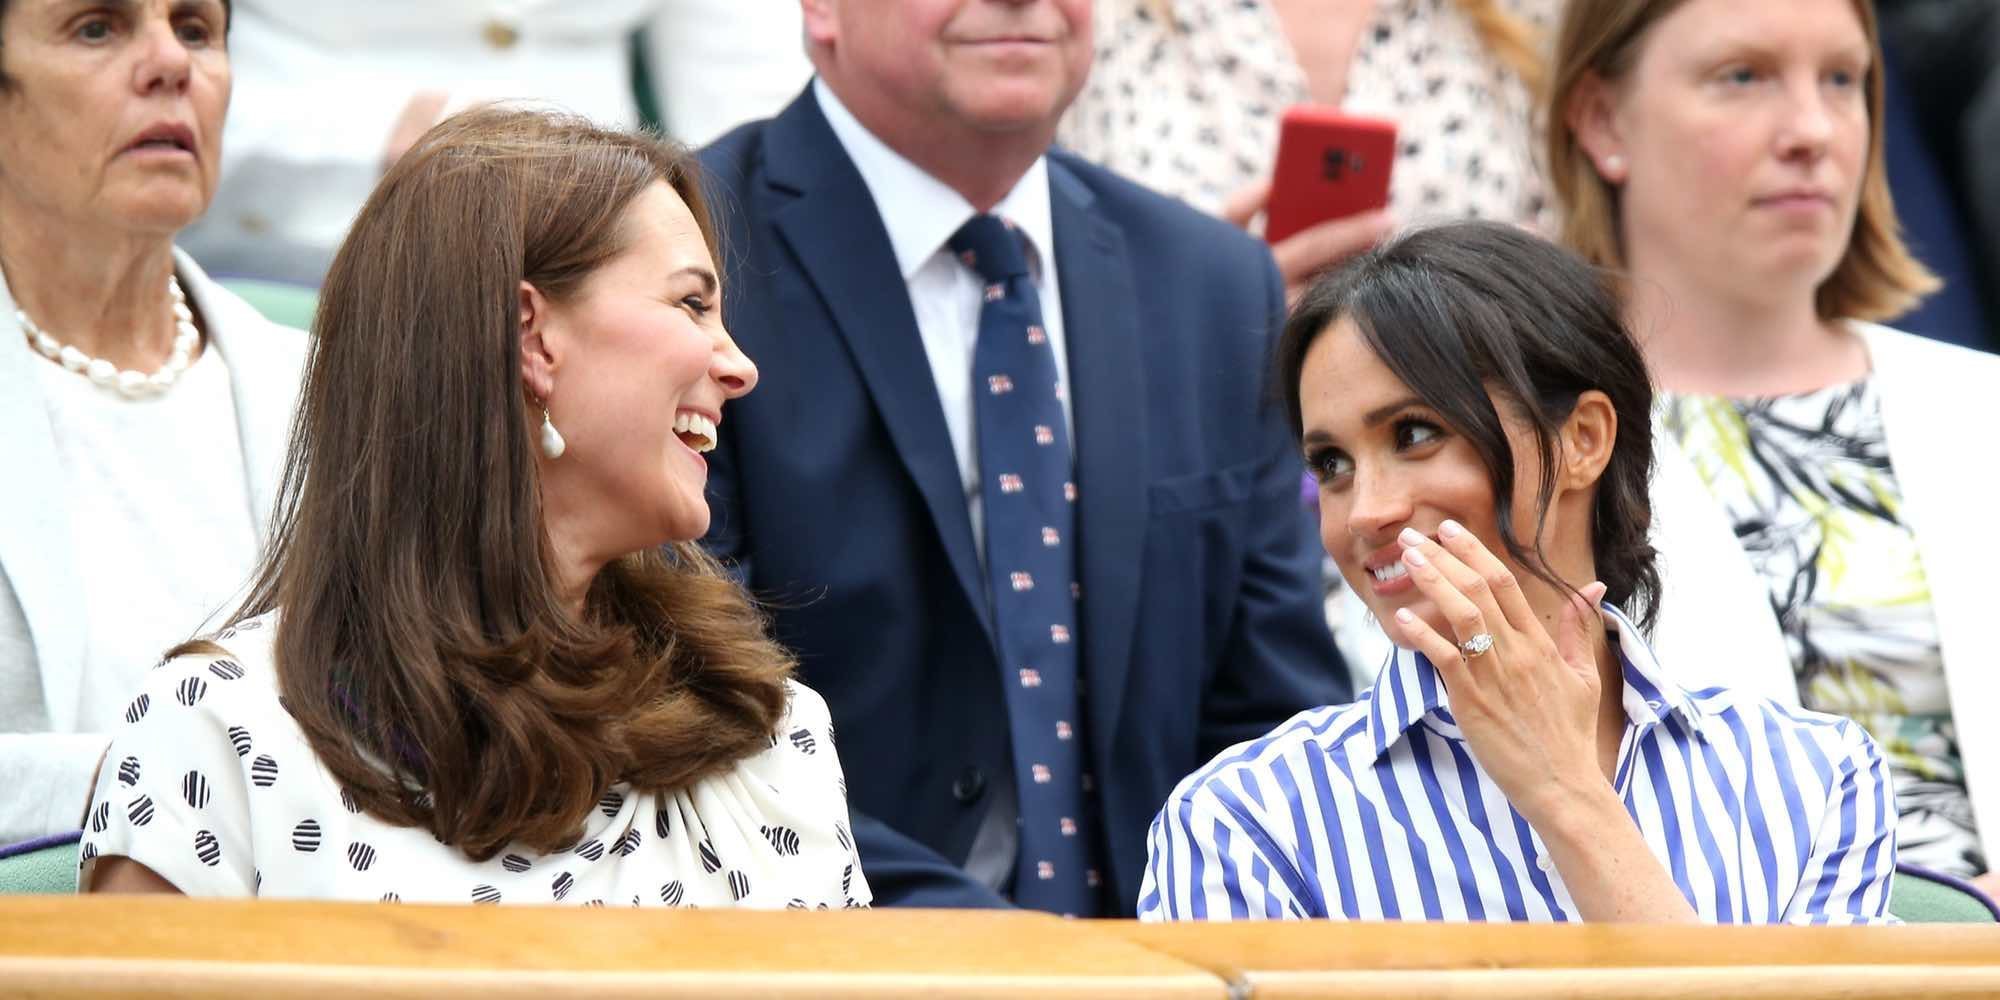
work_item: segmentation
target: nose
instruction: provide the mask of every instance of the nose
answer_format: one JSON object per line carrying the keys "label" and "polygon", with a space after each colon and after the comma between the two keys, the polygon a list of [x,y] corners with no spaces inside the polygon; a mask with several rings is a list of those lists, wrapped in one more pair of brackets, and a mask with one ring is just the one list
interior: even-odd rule
{"label": "nose", "polygon": [[134,66],[134,86],[142,94],[181,94],[187,91],[192,70],[192,58],[188,48],[177,35],[169,17],[147,17],[139,31],[140,54]]}
{"label": "nose", "polygon": [[1383,542],[1410,520],[1413,510],[1410,494],[1398,476],[1384,469],[1357,465],[1350,486],[1345,526],[1351,536],[1374,544]]}
{"label": "nose", "polygon": [[1788,159],[1816,160],[1827,149],[1834,132],[1834,109],[1829,106],[1829,97],[1819,80],[1810,77],[1795,83],[1787,88],[1788,95],[1778,136],[1780,155]]}
{"label": "nose", "polygon": [[755,386],[758,380],[758,371],[755,365],[740,349],[726,331],[719,334],[716,347],[713,353],[710,374],[724,389],[726,399],[736,399],[748,394]]}

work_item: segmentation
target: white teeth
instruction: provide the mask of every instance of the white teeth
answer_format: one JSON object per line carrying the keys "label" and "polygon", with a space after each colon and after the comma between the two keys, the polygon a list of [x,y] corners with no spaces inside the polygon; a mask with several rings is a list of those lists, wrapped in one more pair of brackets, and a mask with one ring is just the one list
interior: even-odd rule
{"label": "white teeth", "polygon": [[715,422],[700,414],[680,410],[676,415],[672,430],[678,435],[684,435],[683,441],[693,450],[699,453],[705,453],[714,449],[717,439],[717,430]]}
{"label": "white teeth", "polygon": [[1399,561],[1371,571],[1374,578],[1379,582],[1386,582],[1406,576],[1408,572],[1407,567]]}

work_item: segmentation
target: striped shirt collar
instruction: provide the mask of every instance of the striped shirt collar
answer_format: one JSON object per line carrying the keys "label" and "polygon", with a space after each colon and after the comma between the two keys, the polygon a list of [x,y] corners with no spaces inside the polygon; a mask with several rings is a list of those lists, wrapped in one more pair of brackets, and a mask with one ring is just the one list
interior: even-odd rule
{"label": "striped shirt collar", "polygon": [[[1448,694],[1435,666],[1422,654],[1397,647],[1375,680],[1368,719],[1368,733],[1372,756],[1355,762],[1364,768],[1383,756],[1414,726],[1425,720],[1431,729],[1455,741],[1463,738],[1449,710]],[[1688,730],[1704,739],[1705,715],[1689,692],[1671,680],[1636,626],[1614,606],[1606,602],[1600,606],[1618,635],[1624,686],[1622,701],[1629,723],[1643,732],[1677,714]]]}

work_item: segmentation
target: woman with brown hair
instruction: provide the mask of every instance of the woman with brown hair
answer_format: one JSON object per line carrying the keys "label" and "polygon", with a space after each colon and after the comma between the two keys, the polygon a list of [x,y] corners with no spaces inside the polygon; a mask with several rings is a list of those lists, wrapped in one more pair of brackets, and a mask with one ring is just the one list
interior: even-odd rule
{"label": "woman with brown hair", "polygon": [[87,890],[370,899],[828,907],[866,904],[824,702],[789,678],[792,665],[741,590],[692,542],[708,529],[705,458],[725,403],[752,390],[757,373],[724,330],[708,223],[690,157],[658,142],[543,113],[490,108],[441,123],[383,178],[336,259],[323,292],[271,550],[248,600],[217,636],[181,647],[149,677],[114,739],[86,824],[81,881]]}
{"label": "woman with brown hair", "polygon": [[1569,244],[1597,264],[1627,270],[1626,306],[1661,388],[1662,459],[1654,494],[1667,579],[1661,630],[1678,620],[1711,649],[1674,648],[1675,660],[1709,672],[1702,678],[1862,722],[1884,747],[1895,777],[1901,858],[1961,877],[1981,876],[2000,853],[2000,735],[1975,713],[2000,700],[1985,633],[2000,539],[1980,530],[2000,483],[1986,450],[1965,440],[2000,421],[2000,360],[1881,327],[1937,284],[1902,244],[1884,172],[1881,54],[1873,8],[1864,0],[1813,0],[1747,5],[1721,0],[1604,0],[1570,5],[1560,31],[1549,109],[1548,157]]}

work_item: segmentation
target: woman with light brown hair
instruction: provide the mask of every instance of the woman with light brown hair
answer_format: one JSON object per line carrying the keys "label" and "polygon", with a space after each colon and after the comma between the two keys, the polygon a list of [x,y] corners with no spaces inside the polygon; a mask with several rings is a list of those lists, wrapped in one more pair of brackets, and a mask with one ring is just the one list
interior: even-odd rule
{"label": "woman with light brown hair", "polygon": [[81,880],[86,890],[454,901],[823,907],[865,905],[825,704],[798,683],[747,597],[693,542],[707,530],[706,461],[725,403],[752,390],[757,373],[725,331],[709,224],[689,155],[655,141],[540,112],[484,109],[442,122],[390,171],[358,217],[323,290],[271,548],[248,600],[213,638],[184,645],[148,677],[113,741],[86,824]]}
{"label": "woman with light brown hair", "polygon": [[1654,496],[1667,575],[1661,630],[1680,618],[1717,656],[1676,649],[1676,661],[1714,670],[1705,680],[1759,691],[1782,702],[1858,719],[1876,736],[1892,764],[1899,808],[1898,849],[1904,859],[1960,877],[1981,877],[2000,853],[2000,735],[1975,713],[2000,702],[2000,682],[1985,635],[2000,537],[1978,530],[2000,485],[1988,448],[1964,443],[2000,421],[2000,360],[1882,327],[1937,284],[1902,244],[1884,172],[1881,54],[1873,8],[1866,0],[1800,0],[1746,5],[1725,0],[1598,0],[1570,5],[1560,30],[1548,108],[1547,157],[1569,244],[1597,264],[1626,271],[1626,306],[1663,393],[1657,410],[1664,447]]}

